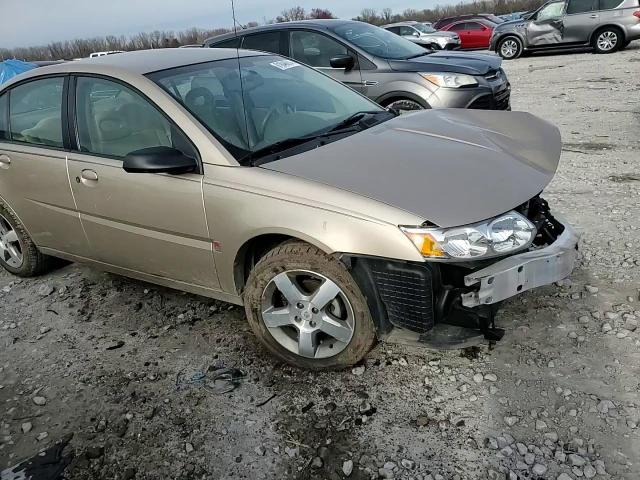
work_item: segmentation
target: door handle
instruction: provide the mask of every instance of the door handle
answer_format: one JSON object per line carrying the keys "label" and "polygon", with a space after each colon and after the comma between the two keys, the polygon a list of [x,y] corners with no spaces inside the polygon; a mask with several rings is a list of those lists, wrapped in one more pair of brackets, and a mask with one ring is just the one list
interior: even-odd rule
{"label": "door handle", "polygon": [[591,13],[590,18],[598,18],[598,15],[596,14],[592,14]]}
{"label": "door handle", "polygon": [[80,176],[76,177],[76,182],[81,183],[88,186],[94,186],[98,181],[98,176],[95,171],[88,169],[82,170],[82,171]]}
{"label": "door handle", "polygon": [[9,156],[3,154],[1,155],[0,156],[0,168],[4,169],[8,169],[11,163],[11,160]]}

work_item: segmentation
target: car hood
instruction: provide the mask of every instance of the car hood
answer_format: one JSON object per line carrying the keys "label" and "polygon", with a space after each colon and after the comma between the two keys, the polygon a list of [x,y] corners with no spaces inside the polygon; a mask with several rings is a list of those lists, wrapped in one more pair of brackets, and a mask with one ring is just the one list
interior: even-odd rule
{"label": "car hood", "polygon": [[265,164],[261,168],[297,176],[352,192],[404,210],[442,227],[451,227],[482,221],[513,209],[542,191],[554,176],[561,152],[560,132],[555,126],[528,113],[453,109],[423,111],[398,117],[346,138],[306,152]]}
{"label": "car hood", "polygon": [[484,75],[500,68],[502,61],[500,57],[491,53],[462,52],[456,51],[440,51],[407,60],[389,60],[390,69],[397,71],[412,72],[444,72],[459,73],[473,75]]}

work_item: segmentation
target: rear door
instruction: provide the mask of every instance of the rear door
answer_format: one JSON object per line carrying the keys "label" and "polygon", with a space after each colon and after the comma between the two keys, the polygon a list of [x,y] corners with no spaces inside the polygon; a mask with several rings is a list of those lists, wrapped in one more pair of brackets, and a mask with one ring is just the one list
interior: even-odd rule
{"label": "rear door", "polygon": [[[367,92],[362,79],[358,61],[358,55],[333,38],[318,32],[307,30],[289,30],[289,46],[290,50],[289,57],[316,68],[326,74],[352,88],[362,93]],[[331,58],[340,55],[352,55],[355,63],[353,69],[335,68],[331,67],[330,62]]]}
{"label": "rear door", "polygon": [[470,35],[470,31],[466,29],[466,22],[460,22],[452,25],[446,28],[447,31],[452,31],[457,33],[460,39],[461,43],[461,48],[465,49],[469,48],[473,48],[473,39]]}
{"label": "rear door", "polygon": [[88,255],[88,245],[83,232],[70,187],[67,172],[67,158],[66,99],[68,76],[60,75],[33,79],[12,87],[0,96],[0,191],[0,195],[5,202],[18,216],[37,245],[65,253],[83,256]]}
{"label": "rear door", "polygon": [[126,173],[123,168],[123,159],[128,153],[144,148],[158,146],[173,147],[194,158],[198,158],[198,152],[183,132],[146,97],[130,86],[110,78],[95,76],[78,76],[75,80],[75,116],[77,151],[69,153],[69,172],[72,187],[84,227],[95,259],[130,272],[137,272],[201,287],[216,289],[219,285],[214,264],[212,247],[204,212],[202,189],[202,176],[201,172],[176,175],[145,173]]}
{"label": "rear door", "polygon": [[597,28],[599,21],[598,0],[569,0],[566,9],[566,13],[563,19],[563,43],[587,43],[591,37],[591,33]]}

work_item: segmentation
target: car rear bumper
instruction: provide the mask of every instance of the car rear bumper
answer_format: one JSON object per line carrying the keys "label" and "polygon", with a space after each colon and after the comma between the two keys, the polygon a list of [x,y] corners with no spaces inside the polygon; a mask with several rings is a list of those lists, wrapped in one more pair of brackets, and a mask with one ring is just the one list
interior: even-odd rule
{"label": "car rear bumper", "polygon": [[531,289],[556,282],[569,276],[573,270],[577,254],[578,234],[572,227],[565,222],[561,222],[565,228],[555,242],[543,248],[512,256],[465,276],[464,281],[466,286],[478,286],[477,290],[462,294],[462,305],[467,308],[496,303]]}

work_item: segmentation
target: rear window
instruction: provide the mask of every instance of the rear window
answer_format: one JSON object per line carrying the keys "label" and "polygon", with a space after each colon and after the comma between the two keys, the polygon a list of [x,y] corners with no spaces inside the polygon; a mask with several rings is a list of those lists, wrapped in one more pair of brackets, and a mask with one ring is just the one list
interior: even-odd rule
{"label": "rear window", "polygon": [[600,0],[599,5],[600,3],[599,9],[602,10],[614,9],[620,6],[622,2],[621,0]]}
{"label": "rear window", "polygon": [[238,37],[234,37],[217,43],[213,43],[209,46],[212,48],[238,48],[240,43],[240,38]]}
{"label": "rear window", "polygon": [[[594,11],[598,9],[598,0],[570,0],[566,10],[567,14],[575,14],[587,12]],[[615,0],[616,2],[619,0]]]}
{"label": "rear window", "polygon": [[268,32],[249,35],[245,36],[242,45],[243,49],[257,50],[275,53],[281,53],[280,42],[281,35],[279,30],[275,32]]}
{"label": "rear window", "polygon": [[8,96],[6,93],[0,96],[0,140],[4,140],[8,139],[8,127],[7,123],[8,107]]}

